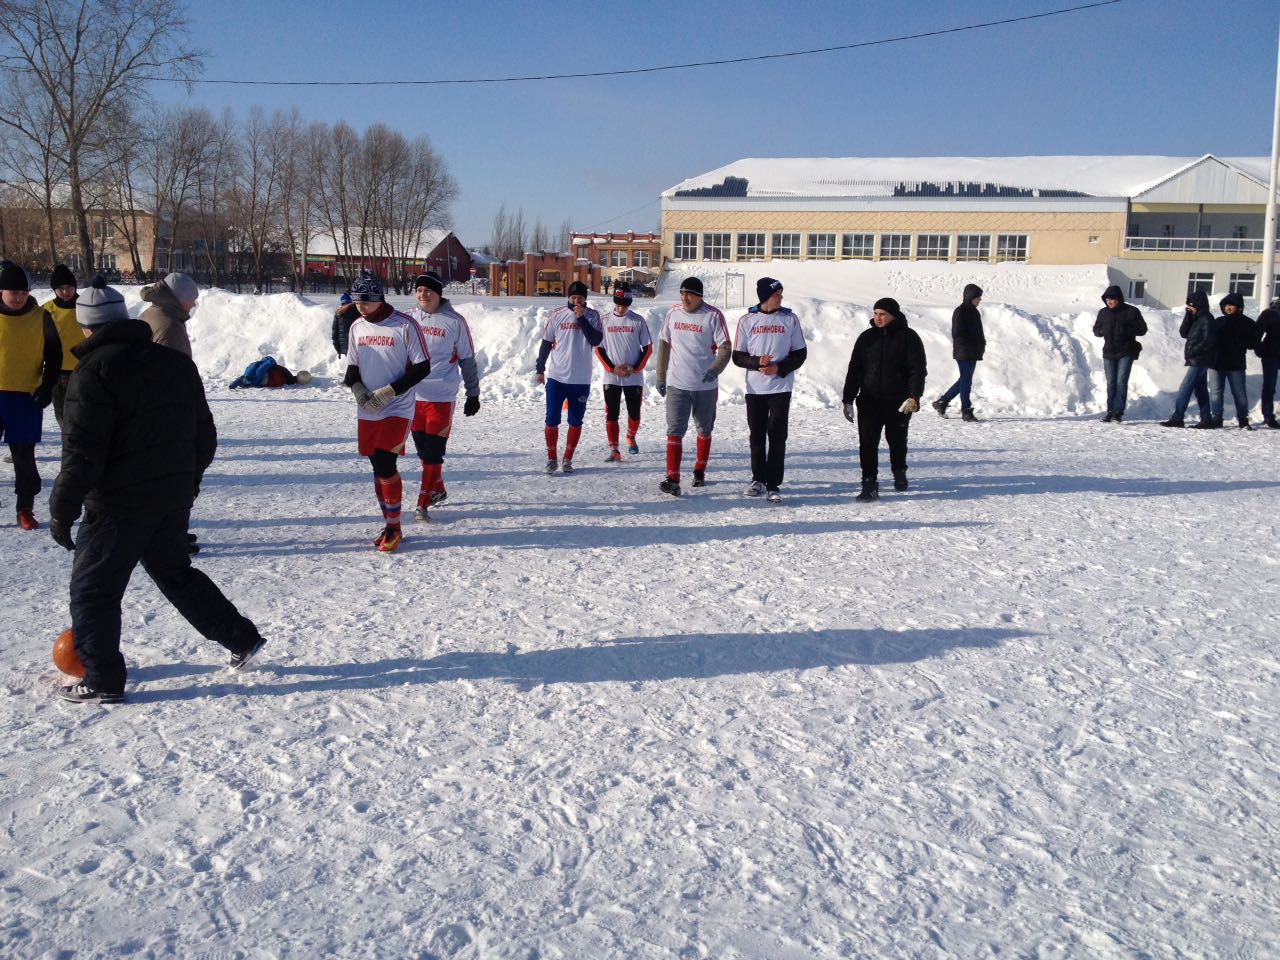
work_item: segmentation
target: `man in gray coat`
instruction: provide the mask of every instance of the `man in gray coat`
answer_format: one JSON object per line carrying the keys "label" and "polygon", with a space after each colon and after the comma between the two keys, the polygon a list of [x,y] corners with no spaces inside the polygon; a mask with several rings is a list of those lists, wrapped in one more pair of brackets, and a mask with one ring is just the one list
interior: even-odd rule
{"label": "man in gray coat", "polygon": [[199,295],[199,289],[195,280],[187,274],[174,272],[168,275],[160,283],[144,288],[141,295],[143,300],[151,304],[139,317],[151,327],[153,342],[177,350],[188,357],[192,357],[192,349],[186,326]]}

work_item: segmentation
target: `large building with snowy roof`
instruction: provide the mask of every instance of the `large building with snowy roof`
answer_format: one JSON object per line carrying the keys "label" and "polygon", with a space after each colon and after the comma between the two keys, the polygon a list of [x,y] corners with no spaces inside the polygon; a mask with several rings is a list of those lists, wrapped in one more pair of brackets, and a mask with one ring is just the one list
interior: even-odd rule
{"label": "large building with snowy roof", "polygon": [[1204,157],[1106,156],[744,159],[677,184],[662,193],[662,253],[665,261],[765,261],[773,259],[849,261],[936,261],[942,264],[1021,262],[1040,265],[1104,264],[1133,300],[1159,306],[1180,306],[1190,289],[1203,289],[1212,297],[1238,291],[1248,299],[1263,295],[1260,279],[1269,159]]}

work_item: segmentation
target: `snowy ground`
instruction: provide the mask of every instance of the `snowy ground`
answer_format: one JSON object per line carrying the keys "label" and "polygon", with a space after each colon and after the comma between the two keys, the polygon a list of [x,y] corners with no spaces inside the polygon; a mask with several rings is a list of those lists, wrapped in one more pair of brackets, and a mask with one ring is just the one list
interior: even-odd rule
{"label": "snowy ground", "polygon": [[[807,958],[812,957],[1273,957],[1280,951],[1280,752],[1277,745],[1280,435],[1166,430],[1147,424],[1101,425],[1092,418],[1008,418],[972,425],[922,415],[912,424],[912,492],[855,505],[852,430],[832,407],[796,408],[783,508],[747,500],[744,410],[722,403],[708,488],[677,502],[660,496],[660,410],[648,406],[640,457],[606,468],[597,396],[574,478],[541,476],[541,407],[512,395],[458,422],[446,470],[452,500],[393,557],[375,554],[372,483],[354,450],[351,400],[339,389],[235,392],[209,387],[222,444],[194,513],[205,548],[197,561],[271,638],[258,669],[239,677],[221,672],[222,651],[198,639],[139,572],[124,604],[129,705],[82,709],[52,700],[49,645],[66,623],[67,555],[45,535],[0,526],[5,753],[0,758],[0,956],[15,957]],[[46,483],[56,472],[54,441],[40,448]],[[1,516],[12,507],[8,472],[0,472]]]}

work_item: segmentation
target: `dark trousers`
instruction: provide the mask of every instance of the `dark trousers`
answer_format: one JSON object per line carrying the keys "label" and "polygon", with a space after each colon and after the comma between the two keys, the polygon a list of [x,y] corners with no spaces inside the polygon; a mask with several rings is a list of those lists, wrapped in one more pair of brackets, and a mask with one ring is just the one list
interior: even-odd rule
{"label": "dark trousers", "polygon": [[97,690],[123,693],[126,676],[125,662],[120,652],[121,601],[133,571],[139,562],[164,596],[199,633],[234,653],[248,652],[261,638],[255,625],[242,615],[205,574],[191,565],[187,537],[189,510],[122,516],[88,513],[79,527],[70,584],[70,608],[75,649],[86,669],[85,683]]}
{"label": "dark trousers", "polygon": [[792,395],[790,391],[781,393],[745,395],[751,457],[752,480],[762,482],[768,490],[778,490],[783,480],[788,429],[789,409]]}
{"label": "dark trousers", "polygon": [[9,447],[14,469],[14,489],[16,501],[16,510],[32,509],[35,497],[41,489],[42,483],[36,464],[35,445],[31,443],[9,443]]}
{"label": "dark trousers", "polygon": [[907,470],[907,440],[910,415],[899,412],[900,401],[884,401],[859,396],[857,400],[860,466],[863,480],[875,480],[878,476],[878,450],[882,432],[889,447],[891,469],[895,474]]}
{"label": "dark trousers", "polygon": [[1261,410],[1264,420],[1269,421],[1274,419],[1274,404],[1277,382],[1277,373],[1280,366],[1280,358],[1272,357],[1264,357],[1261,362],[1263,375],[1261,390]]}
{"label": "dark trousers", "polygon": [[641,418],[642,387],[640,385],[628,386],[613,384],[606,384],[603,388],[603,392],[606,410],[606,421],[618,422],[622,398],[625,398],[628,418],[638,422]]}
{"label": "dark trousers", "polygon": [[957,360],[959,375],[957,380],[939,399],[944,404],[948,403],[958,395],[960,396],[962,410],[971,408],[971,386],[976,367],[977,361],[969,360]]}

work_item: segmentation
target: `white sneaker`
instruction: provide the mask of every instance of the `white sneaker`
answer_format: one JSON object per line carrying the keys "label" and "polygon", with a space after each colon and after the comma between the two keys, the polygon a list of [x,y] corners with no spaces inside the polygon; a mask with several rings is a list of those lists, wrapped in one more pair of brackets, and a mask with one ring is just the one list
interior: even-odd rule
{"label": "white sneaker", "polygon": [[762,482],[753,480],[744,491],[744,496],[753,498],[757,498],[765,494],[765,486]]}
{"label": "white sneaker", "polygon": [[428,513],[428,508],[419,506],[415,510],[414,521],[418,523],[426,523],[431,521]]}
{"label": "white sneaker", "polygon": [[778,490],[771,490],[767,492],[767,499],[770,504],[781,504],[783,500]]}

